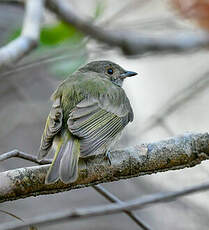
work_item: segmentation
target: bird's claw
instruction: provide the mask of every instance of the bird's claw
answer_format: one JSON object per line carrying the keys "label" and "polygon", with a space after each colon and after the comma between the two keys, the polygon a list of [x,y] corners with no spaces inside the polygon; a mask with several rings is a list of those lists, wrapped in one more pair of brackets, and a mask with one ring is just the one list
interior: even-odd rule
{"label": "bird's claw", "polygon": [[111,155],[109,149],[105,154],[105,156],[107,159],[110,165],[112,164],[111,161]]}

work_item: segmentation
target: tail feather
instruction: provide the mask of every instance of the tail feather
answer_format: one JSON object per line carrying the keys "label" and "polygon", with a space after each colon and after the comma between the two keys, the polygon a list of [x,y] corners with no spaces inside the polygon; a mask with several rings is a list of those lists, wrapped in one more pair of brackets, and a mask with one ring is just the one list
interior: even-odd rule
{"label": "tail feather", "polygon": [[56,182],[59,178],[65,183],[70,183],[75,182],[78,176],[78,162],[80,151],[80,149],[79,140],[75,138],[67,132],[66,132],[57,140],[55,141],[58,143],[56,149],[53,161],[50,167],[45,180],[45,183],[48,184]]}
{"label": "tail feather", "polygon": [[59,172],[60,162],[62,158],[64,150],[64,144],[62,139],[61,137],[57,140],[56,140],[58,144],[57,143],[56,149],[54,154],[54,158],[50,167],[47,173],[45,181],[46,184],[50,184],[57,181],[59,178]]}
{"label": "tail feather", "polygon": [[62,158],[64,151],[65,147],[62,139],[60,138],[59,138],[57,147],[56,148],[53,161],[47,173],[46,180],[45,178],[45,183],[48,184],[56,182],[59,178],[59,174],[60,162]]}
{"label": "tail feather", "polygon": [[80,151],[79,143],[78,139],[71,137],[70,141],[67,144],[61,160],[60,167],[60,176],[61,180],[65,183],[71,183],[77,180],[78,174],[78,163]]}

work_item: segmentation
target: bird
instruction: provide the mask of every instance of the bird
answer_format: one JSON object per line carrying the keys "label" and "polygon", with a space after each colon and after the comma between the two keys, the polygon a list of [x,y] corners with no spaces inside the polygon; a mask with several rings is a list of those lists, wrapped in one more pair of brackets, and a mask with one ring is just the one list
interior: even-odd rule
{"label": "bird", "polygon": [[119,137],[123,129],[128,123],[133,121],[134,115],[130,102],[122,86],[125,78],[137,75],[137,72],[128,71],[117,64],[107,60],[91,62],[82,67],[65,79],[57,88],[51,96],[52,106],[47,119],[43,133],[37,158],[40,162],[50,151],[54,151],[54,157],[46,176],[45,183],[50,184],[54,183],[60,179],[64,184],[72,183],[76,181],[78,177],[78,164],[79,158],[83,158],[99,154],[105,154],[110,161],[110,148]]}

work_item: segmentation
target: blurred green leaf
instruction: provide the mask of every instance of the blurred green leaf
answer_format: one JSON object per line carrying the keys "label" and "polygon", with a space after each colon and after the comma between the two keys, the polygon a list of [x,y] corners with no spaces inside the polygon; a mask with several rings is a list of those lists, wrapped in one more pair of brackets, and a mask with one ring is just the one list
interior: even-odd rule
{"label": "blurred green leaf", "polygon": [[[33,53],[30,57],[33,63],[42,56],[48,54],[53,57],[61,58],[62,60],[57,59],[53,64],[48,66],[50,72],[58,78],[63,79],[69,74],[73,72],[86,62],[87,58],[86,49],[86,43],[82,43],[84,37],[82,33],[80,32],[74,27],[70,25],[63,22],[59,22],[52,25],[45,25],[42,29],[40,35],[40,43],[37,49]],[[13,32],[9,40],[13,40],[18,37],[21,33],[21,29],[17,29],[17,30]],[[102,10],[102,6],[103,5],[99,4],[96,15],[99,15]],[[62,59],[62,56],[67,57]]]}
{"label": "blurred green leaf", "polygon": [[42,29],[40,37],[40,44],[43,45],[57,45],[65,41],[76,42],[76,43],[80,41],[83,37],[83,35],[74,27],[69,25],[62,22],[59,23],[51,26],[46,26]]}
{"label": "blurred green leaf", "polygon": [[[63,22],[59,22],[59,23],[52,25],[47,25],[42,28],[40,36],[40,46],[52,46],[57,45],[64,42],[78,43],[79,42],[83,39],[83,37],[82,33],[78,31],[75,27],[71,26],[70,25]],[[9,41],[13,40],[19,36],[20,36],[21,32],[21,29],[18,28],[17,30],[13,32],[9,39]]]}

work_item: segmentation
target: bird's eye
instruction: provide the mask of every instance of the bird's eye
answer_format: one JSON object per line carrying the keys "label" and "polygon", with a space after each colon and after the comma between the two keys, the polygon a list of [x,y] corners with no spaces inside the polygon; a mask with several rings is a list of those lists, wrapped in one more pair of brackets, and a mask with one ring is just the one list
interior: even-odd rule
{"label": "bird's eye", "polygon": [[113,74],[113,69],[112,68],[108,68],[107,71],[108,74],[111,75]]}

